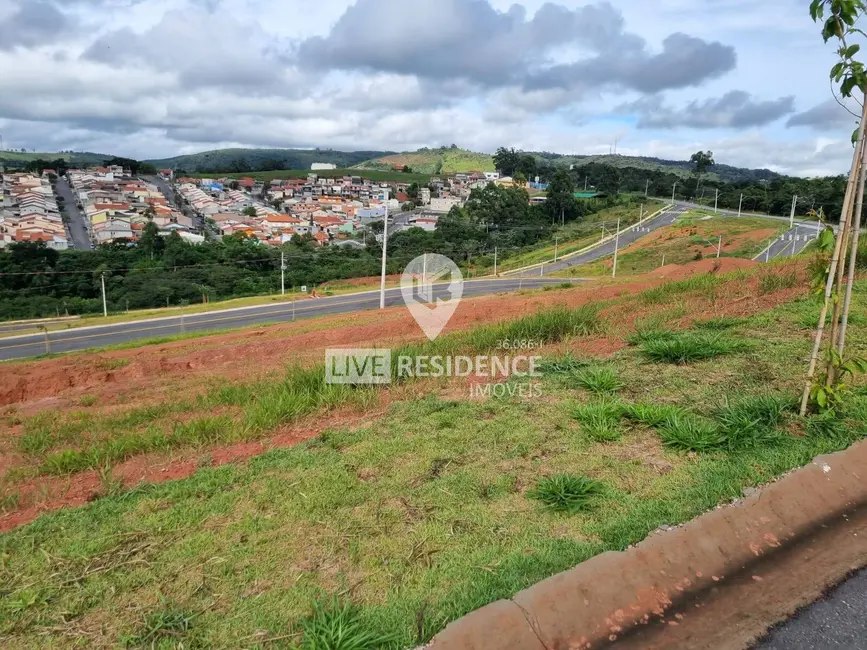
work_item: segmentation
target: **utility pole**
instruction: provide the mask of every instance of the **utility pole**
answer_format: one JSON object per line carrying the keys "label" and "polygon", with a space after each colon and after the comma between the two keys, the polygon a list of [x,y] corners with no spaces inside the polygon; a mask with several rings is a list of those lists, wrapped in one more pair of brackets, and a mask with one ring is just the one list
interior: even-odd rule
{"label": "utility pole", "polygon": [[616,278],[617,265],[619,248],[620,221],[618,218],[617,226],[617,230],[615,238],[615,247],[613,263],[612,274],[612,278]]}
{"label": "utility pole", "polygon": [[673,185],[672,198],[672,204],[674,204],[675,200],[675,193],[677,182],[675,181]]}
{"label": "utility pole", "polygon": [[385,210],[382,255],[381,278],[380,303],[380,309],[385,309],[385,304],[386,271],[387,255],[388,223],[388,206],[386,203]]}
{"label": "utility pole", "polygon": [[281,251],[281,296],[285,296],[285,270],[286,270],[284,253],[285,252]]}
{"label": "utility pole", "polygon": [[649,187],[649,178],[646,182],[645,198],[646,197],[648,197]]}
{"label": "utility pole", "polygon": [[554,262],[556,263],[558,259],[558,237],[555,237],[555,245],[554,258]]}
{"label": "utility pole", "polygon": [[718,204],[719,190],[717,187],[716,191],[714,208],[714,212],[716,215],[718,208]]}
{"label": "utility pole", "polygon": [[794,219],[797,203],[797,198],[798,200],[797,194],[793,196],[791,211],[790,220],[790,228],[794,227]]}
{"label": "utility pole", "polygon": [[107,308],[107,304],[105,288],[105,274],[104,271],[101,275],[101,283],[102,297],[103,305],[104,317],[108,317]]}
{"label": "utility pole", "polygon": [[497,247],[495,247],[494,258],[494,276],[497,277],[497,261],[498,251]]}
{"label": "utility pole", "polygon": [[738,213],[738,217],[741,217],[742,206],[743,200],[743,193],[741,193],[740,197]]}

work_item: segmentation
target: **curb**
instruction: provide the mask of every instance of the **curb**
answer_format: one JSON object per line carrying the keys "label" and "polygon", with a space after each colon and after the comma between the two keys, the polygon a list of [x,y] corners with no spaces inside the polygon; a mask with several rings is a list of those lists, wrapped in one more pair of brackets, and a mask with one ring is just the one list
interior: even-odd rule
{"label": "curb", "polygon": [[773,558],[799,544],[848,513],[867,504],[867,442],[860,442],[847,450],[814,459],[809,465],[793,472],[732,505],[720,507],[676,529],[652,535],[624,552],[607,552],[516,594],[511,600],[501,600],[484,607],[450,624],[426,646],[431,650],[545,650],[559,649],[582,650],[604,647],[654,623],[678,626],[680,618],[666,621],[667,613],[712,591],[723,591],[746,571],[761,573],[760,565],[771,564]]}

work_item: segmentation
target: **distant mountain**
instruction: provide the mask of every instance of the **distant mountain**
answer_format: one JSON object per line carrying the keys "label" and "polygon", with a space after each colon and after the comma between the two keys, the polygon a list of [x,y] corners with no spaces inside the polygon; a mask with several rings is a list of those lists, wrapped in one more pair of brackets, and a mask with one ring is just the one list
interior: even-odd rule
{"label": "distant mountain", "polygon": [[17,168],[22,167],[28,163],[39,159],[49,161],[60,159],[66,160],[71,167],[79,166],[100,165],[105,161],[112,159],[113,155],[89,152],[20,152],[1,150],[0,155],[0,165],[10,168]]}
{"label": "distant mountain", "polygon": [[327,163],[334,164],[339,168],[352,167],[367,160],[387,155],[393,152],[381,151],[364,151],[346,152],[327,149],[249,149],[237,148],[215,150],[163,159],[145,161],[153,164],[158,168],[163,168],[203,173],[272,171],[283,169],[309,169],[313,163]]}
{"label": "distant mountain", "polygon": [[366,161],[356,166],[361,169],[389,171],[393,169],[401,169],[405,166],[410,167],[414,173],[433,174],[445,174],[478,171],[494,171],[494,163],[491,155],[469,151],[454,146],[435,149],[422,148],[415,152],[392,154]]}
{"label": "distant mountain", "polygon": [[[599,163],[621,168],[628,167],[673,173],[686,177],[693,173],[694,165],[688,161],[675,161],[649,157],[625,156],[617,154],[601,155],[568,155],[546,152],[531,152],[541,161],[545,161],[553,165],[572,165],[578,167],[591,163]],[[715,163],[706,178],[729,182],[767,180],[771,180],[781,175],[768,169],[755,169],[741,168],[719,163]]]}

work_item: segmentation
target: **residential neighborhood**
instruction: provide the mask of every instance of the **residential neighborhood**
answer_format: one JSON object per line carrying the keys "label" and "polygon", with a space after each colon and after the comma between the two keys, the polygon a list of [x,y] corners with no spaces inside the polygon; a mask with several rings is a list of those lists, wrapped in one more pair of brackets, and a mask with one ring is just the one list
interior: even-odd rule
{"label": "residential neighborhood", "polygon": [[0,249],[5,249],[9,244],[17,242],[43,242],[46,247],[58,250],[66,250],[69,246],[68,238],[61,211],[53,191],[51,179],[57,176],[52,170],[45,170],[41,175],[32,173],[0,173]]}

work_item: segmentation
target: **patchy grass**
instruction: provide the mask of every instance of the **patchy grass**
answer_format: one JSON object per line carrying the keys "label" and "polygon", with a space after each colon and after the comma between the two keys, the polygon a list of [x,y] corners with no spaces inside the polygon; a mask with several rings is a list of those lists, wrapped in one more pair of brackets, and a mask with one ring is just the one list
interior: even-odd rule
{"label": "patchy grass", "polygon": [[[48,513],[29,525],[0,536],[0,633],[7,648],[142,645],[148,647],[293,647],[339,647],[329,634],[337,628],[371,646],[397,650],[422,644],[455,618],[605,551],[623,549],[663,524],[681,523],[820,455],[844,448],[866,435],[867,394],[856,383],[852,400],[836,417],[799,418],[789,407],[797,394],[810,341],[798,323],[816,310],[815,299],[806,296],[746,319],[736,327],[738,337],[749,345],[704,365],[647,364],[640,347],[623,349],[606,363],[623,383],[616,400],[588,396],[566,380],[590,367],[572,333],[607,327],[599,318],[548,316],[514,325],[516,331],[542,333],[555,351],[544,366],[542,399],[512,398],[471,401],[451,400],[452,390],[389,406],[387,414],[355,426],[332,429],[310,443],[269,452],[242,465],[205,467],[184,480],[107,493],[85,507]],[[48,439],[29,442],[38,453],[58,453],[57,438],[102,432],[108,421],[87,412],[68,420],[49,414],[23,424],[26,434],[47,428]],[[215,419],[217,404],[238,424],[257,403],[256,386],[227,386],[197,406]],[[168,403],[152,410],[113,415],[116,433],[135,421],[137,430],[160,429],[183,409]],[[495,342],[492,334],[462,334],[424,350],[468,350]],[[615,439],[598,440],[584,430],[596,417],[620,433]],[[867,330],[851,328],[852,353],[867,352]],[[216,423],[195,425],[187,435],[207,439]],[[623,305],[636,311],[657,309],[638,297]],[[586,480],[605,486],[587,499]],[[702,286],[675,296],[701,299]],[[567,508],[564,513],[534,497],[540,495]],[[854,301],[856,313],[865,316],[864,301]],[[708,313],[705,301],[689,318]]]}
{"label": "patchy grass", "polygon": [[688,333],[683,333],[671,337],[651,339],[642,343],[641,350],[645,357],[652,361],[662,363],[685,364],[714,358],[720,356],[731,354],[744,348],[744,342],[726,338],[718,334]]}
{"label": "patchy grass", "polygon": [[623,387],[623,385],[614,369],[604,366],[590,366],[580,371],[577,375],[576,379],[578,385],[592,392],[600,395],[613,394]]}

